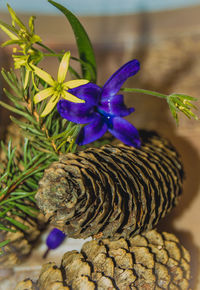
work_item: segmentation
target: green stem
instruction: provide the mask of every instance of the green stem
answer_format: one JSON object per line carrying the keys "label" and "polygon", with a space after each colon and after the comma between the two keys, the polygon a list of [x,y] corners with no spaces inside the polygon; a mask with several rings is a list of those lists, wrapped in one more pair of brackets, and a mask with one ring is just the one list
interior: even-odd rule
{"label": "green stem", "polygon": [[45,53],[44,56],[47,57],[59,57],[57,58],[63,57],[63,53]]}
{"label": "green stem", "polygon": [[[57,57],[59,61],[60,61],[64,54],[65,53],[57,53],[51,49],[47,47],[47,46],[42,43],[40,43],[38,42],[37,44],[44,48],[51,53],[48,54],[44,54],[44,56],[49,57]],[[79,74],[70,66],[69,65],[69,70],[73,75],[79,79],[81,78]],[[74,58],[72,57],[71,57],[72,59]]]}
{"label": "green stem", "polygon": [[153,91],[143,89],[135,88],[121,88],[121,91],[127,92],[140,93],[148,95],[150,95],[162,98],[167,99],[167,95],[163,94]]}
{"label": "green stem", "polygon": [[42,43],[41,42],[37,42],[38,45],[42,47],[48,51],[53,54],[55,54],[57,53]]}

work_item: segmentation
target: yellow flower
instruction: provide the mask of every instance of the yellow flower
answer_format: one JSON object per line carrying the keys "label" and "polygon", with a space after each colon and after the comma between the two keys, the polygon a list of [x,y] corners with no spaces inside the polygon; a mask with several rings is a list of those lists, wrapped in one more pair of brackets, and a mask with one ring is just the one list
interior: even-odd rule
{"label": "yellow flower", "polygon": [[25,55],[21,53],[19,54],[13,54],[12,56],[14,63],[15,70],[16,69],[20,69],[22,67],[26,67],[27,70],[31,71],[33,70],[31,66],[32,65],[39,63],[43,58],[43,53],[37,50],[34,50],[30,49],[27,55],[26,53]]}
{"label": "yellow flower", "polygon": [[[29,28],[26,27],[23,23],[17,16],[14,10],[7,4],[8,9],[12,19],[12,25],[7,24],[2,21],[0,21],[0,27],[10,38],[11,39],[7,41],[2,44],[3,47],[9,45],[17,44],[23,49],[23,53],[26,54],[32,46],[34,43],[42,41],[40,37],[34,33],[34,23],[35,17],[31,16],[29,20]],[[16,23],[19,28],[18,30],[16,27]]]}
{"label": "yellow flower", "polygon": [[197,110],[198,108],[190,102],[197,101],[197,99],[193,97],[183,94],[175,94],[177,93],[167,96],[167,101],[172,114],[178,125],[178,114],[176,113],[180,112],[184,113],[189,119],[194,118],[195,120],[199,120],[199,117],[195,114],[193,113],[191,109],[195,109]]}
{"label": "yellow flower", "polygon": [[36,104],[51,96],[51,97],[44,110],[41,115],[41,117],[44,117],[50,113],[54,108],[60,99],[61,98],[62,98],[69,101],[77,103],[84,103],[85,101],[80,99],[73,95],[68,92],[68,89],[71,89],[88,83],[90,81],[83,79],[73,80],[66,82],[64,82],[68,70],[70,57],[70,52],[66,52],[63,56],[59,67],[57,76],[57,80],[53,79],[50,74],[39,68],[34,65],[32,65],[33,68],[36,75],[46,82],[50,87],[47,88],[41,91],[34,96],[34,103]]}

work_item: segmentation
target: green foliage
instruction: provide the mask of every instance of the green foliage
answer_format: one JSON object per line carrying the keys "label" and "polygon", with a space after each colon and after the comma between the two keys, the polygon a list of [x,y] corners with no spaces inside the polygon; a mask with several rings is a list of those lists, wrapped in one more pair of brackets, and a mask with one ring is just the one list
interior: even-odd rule
{"label": "green foliage", "polygon": [[35,149],[25,137],[23,146],[20,152],[15,146],[14,149],[10,140],[7,147],[1,141],[1,147],[4,152],[5,158],[4,158],[0,168],[1,175],[0,180],[0,229],[6,231],[13,231],[12,226],[13,225],[17,228],[26,231],[27,227],[16,219],[17,216],[23,217],[30,216],[34,218],[37,214],[37,210],[34,197],[38,187],[38,183],[42,176],[44,171],[51,163],[57,159],[56,157],[51,154],[45,154]]}
{"label": "green foliage", "polygon": [[67,18],[73,30],[75,36],[80,59],[85,64],[81,64],[82,70],[83,78],[87,79],[93,82],[96,82],[96,73],[97,75],[96,68],[96,63],[93,49],[89,38],[84,28],[75,15],[70,11],[63,6],[51,0],[48,0],[49,4],[50,3],[62,12]]}

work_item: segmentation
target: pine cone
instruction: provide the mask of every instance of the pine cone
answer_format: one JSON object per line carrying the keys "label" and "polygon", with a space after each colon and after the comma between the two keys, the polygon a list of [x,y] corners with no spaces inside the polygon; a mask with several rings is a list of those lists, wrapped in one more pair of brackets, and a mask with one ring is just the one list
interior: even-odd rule
{"label": "pine cone", "polygon": [[[20,222],[26,226],[29,226],[27,230],[23,231],[18,228],[16,232],[0,231],[0,242],[7,240],[10,240],[10,243],[5,246],[1,248],[2,253],[0,255],[0,269],[11,268],[18,264],[31,252],[33,243],[35,242],[40,235],[43,228],[45,224],[44,220],[44,216],[42,214],[38,214],[37,218],[33,218],[27,215],[26,218],[16,217],[14,218],[19,222]],[[16,226],[12,226],[12,230],[16,230]]]}
{"label": "pine cone", "polygon": [[41,210],[51,221],[55,226],[65,232],[69,237],[78,238],[86,238],[90,236],[97,238],[106,238],[117,239],[121,237],[128,238],[145,230],[150,229],[176,205],[182,189],[183,171],[181,162],[177,153],[170,143],[166,140],[151,132],[151,133],[144,132],[140,134],[142,138],[142,145],[140,149],[135,148],[123,145],[106,145],[100,148],[90,148],[72,155],[72,153],[61,156],[59,162],[55,162],[45,171],[44,176],[39,183],[39,189],[36,195],[37,204]]}
{"label": "pine cone", "polygon": [[55,263],[48,263],[43,266],[38,281],[34,284],[30,279],[21,281],[14,290],[36,289],[49,290],[57,289],[62,290],[73,289],[77,290],[88,289],[86,290],[97,289],[146,289],[150,290],[157,289],[180,289],[184,290],[189,289],[190,269],[189,263],[190,261],[190,256],[187,250],[180,244],[178,239],[172,234],[164,232],[160,234],[155,229],[136,236],[128,240],[122,238],[117,241],[111,241],[107,239],[99,240],[93,240],[84,244],[80,253],[76,251],[71,251],[64,254],[60,268],[57,267]]}

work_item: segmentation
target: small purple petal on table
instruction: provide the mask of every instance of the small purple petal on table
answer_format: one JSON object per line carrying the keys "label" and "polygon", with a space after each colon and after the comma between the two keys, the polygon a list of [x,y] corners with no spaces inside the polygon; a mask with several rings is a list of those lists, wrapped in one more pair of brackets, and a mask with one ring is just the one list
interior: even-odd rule
{"label": "small purple petal on table", "polygon": [[55,249],[63,242],[66,237],[66,236],[63,232],[56,228],[54,228],[49,234],[47,238],[46,243],[49,249]]}

